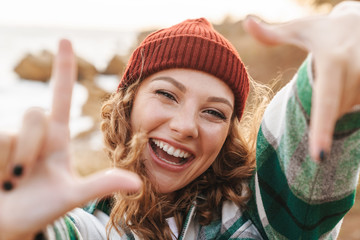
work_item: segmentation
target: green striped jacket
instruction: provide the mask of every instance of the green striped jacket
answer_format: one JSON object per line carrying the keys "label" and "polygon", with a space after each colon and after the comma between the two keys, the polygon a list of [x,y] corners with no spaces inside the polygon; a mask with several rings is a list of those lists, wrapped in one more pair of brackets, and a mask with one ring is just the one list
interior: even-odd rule
{"label": "green striped jacket", "polygon": [[[183,228],[180,232],[179,239],[288,239],[336,239],[344,216],[354,203],[356,187],[358,180],[360,153],[360,112],[359,108],[341,118],[336,125],[331,152],[321,164],[316,164],[310,159],[308,145],[308,130],[310,119],[312,88],[311,61],[310,56],[300,68],[293,80],[277,93],[265,112],[258,136],[257,147],[257,168],[254,176],[250,183],[253,195],[246,209],[241,209],[231,202],[224,202],[221,218],[206,226],[202,226],[198,223],[194,205],[190,210]],[[109,219],[109,211],[103,203],[96,203],[85,209],[75,209],[46,229],[47,239],[106,239],[105,226]],[[130,232],[121,237],[115,232],[110,232],[110,239],[140,239]]]}

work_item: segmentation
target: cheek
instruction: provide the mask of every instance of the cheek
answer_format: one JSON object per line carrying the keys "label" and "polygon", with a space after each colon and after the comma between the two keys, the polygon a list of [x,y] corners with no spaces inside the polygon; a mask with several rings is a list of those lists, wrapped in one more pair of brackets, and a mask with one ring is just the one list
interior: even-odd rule
{"label": "cheek", "polygon": [[143,131],[147,132],[147,133],[157,126],[161,124],[167,117],[168,114],[164,111],[162,107],[155,101],[153,101],[148,99],[146,100],[138,99],[138,101],[135,101],[133,107],[130,120],[131,120],[131,124],[133,132]]}
{"label": "cheek", "polygon": [[[199,175],[203,172],[209,167],[211,166],[219,154],[223,146],[228,134],[228,127],[224,126],[218,128],[214,127],[211,128],[206,131],[203,131],[206,129],[202,129],[203,133],[202,138],[202,146],[203,152],[202,161],[197,163],[198,164],[197,175]],[[198,173],[201,172],[200,174]]]}
{"label": "cheek", "polygon": [[208,131],[208,132],[204,134],[204,141],[203,143],[204,149],[207,154],[207,155],[211,156],[213,160],[216,158],[223,146],[227,137],[228,133],[228,127],[221,127],[217,128],[213,128],[212,131]]}

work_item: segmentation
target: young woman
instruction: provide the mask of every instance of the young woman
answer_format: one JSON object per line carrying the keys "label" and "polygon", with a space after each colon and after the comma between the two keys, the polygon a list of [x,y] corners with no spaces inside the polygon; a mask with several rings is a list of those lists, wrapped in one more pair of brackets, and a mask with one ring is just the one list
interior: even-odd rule
{"label": "young woman", "polygon": [[[357,25],[360,20],[359,3],[348,2],[337,6],[330,15],[304,19],[281,25],[267,25],[249,17],[245,23],[246,29],[261,41],[269,44],[290,43],[306,49],[311,53],[291,82],[275,96],[265,112],[260,130],[256,129],[259,109],[251,113],[244,111],[250,83],[245,67],[232,45],[211,27],[206,19],[187,20],[174,26],[151,33],[133,53],[118,89],[102,108],[102,127],[108,154],[115,168],[111,171],[98,173],[85,179],[77,177],[70,169],[68,121],[72,86],[75,76],[75,65],[71,44],[65,40],[61,41],[54,71],[55,78],[53,107],[49,116],[39,109],[31,109],[25,114],[22,128],[17,135],[0,134],[0,179],[4,183],[0,194],[0,239],[31,239],[36,238],[59,239],[298,239],[336,239],[343,217],[353,204],[359,169],[360,114],[355,105],[360,103],[359,91],[360,53],[357,41],[360,36]],[[254,94],[261,96],[260,87],[255,86]],[[255,165],[255,139],[256,143],[256,170]],[[85,204],[85,208],[75,208]]]}

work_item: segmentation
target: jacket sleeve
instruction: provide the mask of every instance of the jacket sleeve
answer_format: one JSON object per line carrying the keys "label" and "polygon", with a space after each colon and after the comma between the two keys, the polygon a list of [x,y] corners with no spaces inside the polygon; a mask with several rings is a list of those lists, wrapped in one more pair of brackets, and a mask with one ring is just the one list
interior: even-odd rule
{"label": "jacket sleeve", "polygon": [[253,198],[250,202],[250,212],[254,222],[260,230],[264,238],[273,239],[336,239],[343,217],[354,204],[355,192],[358,180],[360,153],[360,110],[355,110],[341,118],[336,124],[331,151],[321,163],[317,164],[312,161],[309,155],[308,138],[310,118],[312,87],[311,57],[308,58],[299,69],[294,79],[283,88],[274,98],[265,112],[263,121],[258,134],[257,145],[257,169],[251,184],[253,192]]}
{"label": "jacket sleeve", "polygon": [[[60,218],[46,228],[44,232],[45,234],[45,238],[49,240],[85,240],[90,239],[103,240],[107,240],[107,233],[106,226],[109,220],[109,211],[107,207],[107,203],[104,201],[93,201],[83,208],[77,208],[67,213],[64,217]],[[109,235],[110,239],[122,239],[115,231],[111,231]]]}
{"label": "jacket sleeve", "polygon": [[45,234],[45,238],[49,240],[66,240],[64,239],[73,240],[97,239],[102,240],[100,239],[106,240],[106,228],[105,230],[106,223],[102,222],[101,218],[104,213],[98,211],[93,214],[87,212],[82,209],[78,208],[70,212],[65,216],[57,220],[52,224],[48,226],[44,232]]}

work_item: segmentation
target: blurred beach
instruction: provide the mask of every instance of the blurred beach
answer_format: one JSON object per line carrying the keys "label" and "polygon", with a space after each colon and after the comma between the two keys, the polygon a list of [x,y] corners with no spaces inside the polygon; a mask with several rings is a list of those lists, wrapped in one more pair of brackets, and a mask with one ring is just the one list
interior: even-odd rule
{"label": "blurred beach", "polygon": [[[50,84],[19,79],[13,70],[20,60],[28,53],[36,54],[44,50],[56,53],[57,44],[61,38],[71,39],[76,54],[94,65],[98,71],[102,71],[114,55],[128,56],[129,48],[136,43],[137,33],[146,30],[169,26],[189,18],[207,17],[213,23],[219,24],[226,18],[238,20],[249,14],[255,14],[271,21],[277,21],[293,19],[308,14],[309,9],[299,6],[295,0],[275,0],[270,2],[262,0],[248,0],[244,1],[227,0],[220,3],[215,0],[203,0],[195,1],[191,0],[173,1],[154,0],[150,1],[138,0],[124,2],[115,0],[64,0],[60,1],[34,0],[14,0],[0,3],[0,130],[13,130],[18,128],[23,112],[31,106],[49,107],[51,97]],[[91,119],[81,116],[81,107],[87,99],[87,92],[82,85],[76,84],[74,91],[71,121],[71,132],[73,137],[92,126]],[[115,76],[97,75],[94,80],[100,86],[112,91],[118,82]]]}
{"label": "blurred beach", "polygon": [[[79,56],[85,59],[95,66],[99,70],[104,69],[114,54],[123,55],[127,54],[136,37],[136,33],[132,32],[104,30],[44,27],[0,26],[0,130],[12,131],[18,128],[24,111],[30,107],[35,106],[49,109],[51,101],[51,83],[46,83],[35,81],[31,81],[19,78],[14,71],[15,67],[26,54],[33,54],[45,50],[56,53],[58,41],[62,38],[66,38],[72,41],[75,53]],[[88,129],[92,126],[92,119],[81,115],[81,107],[87,99],[88,93],[83,85],[76,83],[73,95],[73,103],[71,111],[71,131],[72,137]],[[118,78],[114,76],[97,75],[95,81],[98,85],[108,91],[114,90],[118,82]]]}

